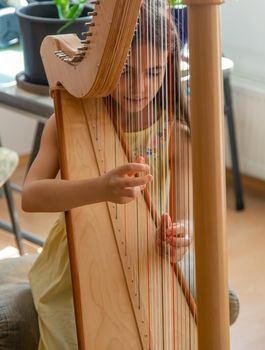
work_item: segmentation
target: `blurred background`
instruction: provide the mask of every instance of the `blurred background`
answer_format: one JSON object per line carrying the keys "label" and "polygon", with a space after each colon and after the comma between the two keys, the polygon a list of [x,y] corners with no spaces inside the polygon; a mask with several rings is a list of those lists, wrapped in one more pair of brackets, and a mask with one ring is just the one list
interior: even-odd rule
{"label": "blurred background", "polygon": [[[265,282],[263,269],[265,265],[265,47],[264,43],[265,29],[264,15],[265,11],[265,3],[259,0],[228,0],[222,5],[221,12],[223,55],[226,59],[224,71],[224,118],[226,134],[227,196],[227,223],[229,286],[236,291],[240,301],[240,311],[237,321],[231,327],[231,349],[236,350],[265,350]],[[29,239],[23,241],[24,252],[30,254],[38,252],[58,214],[32,214],[22,212],[20,205],[20,188],[29,165],[38,150],[40,136],[46,121],[53,109],[47,86],[28,79],[25,70],[23,54],[19,40],[20,27],[17,18],[14,14],[15,8],[26,4],[22,2],[5,2],[0,0],[0,134],[2,146],[14,151],[19,155],[19,162],[10,173],[10,188],[15,202],[11,209],[17,211],[22,236]],[[6,194],[2,189],[0,199],[0,220],[3,221],[0,231],[0,259],[18,255],[18,248],[13,236],[8,232],[13,230]]]}
{"label": "blurred background", "polygon": [[[234,63],[234,68],[231,74],[231,82],[237,147],[244,195],[245,209],[241,211],[233,211],[233,203],[232,184],[228,173],[228,221],[227,225],[229,262],[229,273],[230,285],[237,291],[240,301],[240,313],[237,321],[231,328],[231,335],[232,349],[264,349],[264,331],[265,319],[264,315],[265,299],[265,285],[263,277],[263,266],[265,266],[264,248],[265,244],[265,115],[265,47],[264,43],[265,25],[263,14],[265,10],[265,3],[258,0],[241,0],[235,1],[227,0],[221,8],[222,28],[223,54],[230,58]],[[231,169],[231,158],[227,141],[227,149],[226,156],[228,169]]]}

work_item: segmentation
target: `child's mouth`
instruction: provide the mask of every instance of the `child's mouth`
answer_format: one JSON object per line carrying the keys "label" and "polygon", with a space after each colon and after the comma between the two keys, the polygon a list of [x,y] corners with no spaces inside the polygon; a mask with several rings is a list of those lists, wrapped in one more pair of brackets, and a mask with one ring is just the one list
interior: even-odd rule
{"label": "child's mouth", "polygon": [[126,98],[130,103],[137,104],[142,102],[146,100],[146,98],[134,98],[126,97]]}

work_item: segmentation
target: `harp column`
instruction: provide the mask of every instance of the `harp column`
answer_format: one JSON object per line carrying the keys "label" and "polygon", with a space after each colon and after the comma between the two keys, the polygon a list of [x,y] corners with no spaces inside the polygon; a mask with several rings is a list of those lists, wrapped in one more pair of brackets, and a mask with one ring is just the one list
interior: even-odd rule
{"label": "harp column", "polygon": [[229,315],[227,260],[225,230],[226,214],[225,187],[225,174],[223,138],[223,126],[224,120],[223,111],[221,58],[219,5],[224,1],[221,0],[184,0],[188,7],[188,25],[190,60],[191,113],[193,184],[194,188],[194,215],[196,260],[198,327],[198,338],[199,350],[229,350]]}

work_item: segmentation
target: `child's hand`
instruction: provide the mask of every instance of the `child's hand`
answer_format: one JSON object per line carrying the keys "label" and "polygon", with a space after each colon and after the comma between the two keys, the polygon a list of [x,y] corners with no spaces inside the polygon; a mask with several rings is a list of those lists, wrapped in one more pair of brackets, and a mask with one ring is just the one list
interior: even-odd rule
{"label": "child's hand", "polygon": [[157,241],[158,245],[162,247],[161,251],[163,256],[167,255],[170,256],[171,263],[175,263],[181,261],[188,250],[191,243],[191,239],[190,238],[185,231],[186,230],[184,225],[180,223],[172,223],[170,216],[167,214],[163,214],[161,217],[161,221],[160,225],[158,229],[158,237]]}
{"label": "child's hand", "polygon": [[[135,199],[146,186],[152,179],[152,175],[148,174],[149,170],[149,165],[137,162],[135,163],[130,163],[116,168],[110,171],[102,177],[103,183],[103,190],[105,194],[106,201],[108,201],[121,204],[125,204]],[[145,173],[145,175],[138,174],[140,173]]]}

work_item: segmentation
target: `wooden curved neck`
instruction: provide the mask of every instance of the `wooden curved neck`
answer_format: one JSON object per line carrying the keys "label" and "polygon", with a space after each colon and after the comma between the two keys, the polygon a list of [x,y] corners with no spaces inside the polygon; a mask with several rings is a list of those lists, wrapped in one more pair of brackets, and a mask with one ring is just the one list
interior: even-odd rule
{"label": "wooden curved neck", "polygon": [[93,22],[94,26],[90,26],[90,31],[92,35],[86,53],[81,62],[75,65],[69,64],[65,61],[63,55],[60,59],[54,52],[61,51],[71,56],[77,53],[81,43],[77,36],[73,34],[65,35],[49,36],[44,39],[41,48],[41,55],[51,90],[59,84],[63,85],[66,90],[72,95],[78,98],[107,96],[115,87],[119,79],[128,54],[133,36],[141,2],[140,0],[129,1],[117,0],[109,0],[96,6],[95,10],[98,15],[94,17]]}

